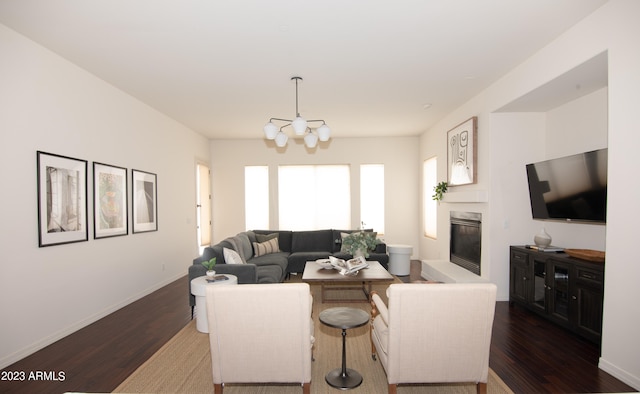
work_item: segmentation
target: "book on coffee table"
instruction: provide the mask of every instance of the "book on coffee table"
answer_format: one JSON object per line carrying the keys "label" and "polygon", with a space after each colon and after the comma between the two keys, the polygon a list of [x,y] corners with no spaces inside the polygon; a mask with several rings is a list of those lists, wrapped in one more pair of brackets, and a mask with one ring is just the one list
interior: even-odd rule
{"label": "book on coffee table", "polygon": [[339,259],[331,256],[329,258],[331,265],[343,275],[355,275],[361,270],[369,266],[365,259],[361,256],[348,260]]}

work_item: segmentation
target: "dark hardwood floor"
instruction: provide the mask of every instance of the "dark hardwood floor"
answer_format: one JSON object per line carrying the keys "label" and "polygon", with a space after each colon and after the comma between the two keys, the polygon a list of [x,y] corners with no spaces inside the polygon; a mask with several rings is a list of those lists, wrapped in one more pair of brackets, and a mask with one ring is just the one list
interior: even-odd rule
{"label": "dark hardwood floor", "polygon": [[[187,301],[187,277],[178,280],[153,293],[2,370],[4,372],[25,372],[25,381],[0,380],[0,393],[61,393],[69,391],[98,392],[110,392],[189,322],[191,313]],[[515,393],[538,393],[551,392],[566,393],[589,392],[632,392],[636,390],[597,368],[600,347],[584,340],[540,318],[517,306],[509,306],[508,302],[497,302],[490,361],[490,366]],[[412,261],[411,275],[404,280],[420,279],[420,262]],[[30,374],[35,377],[39,370],[47,380],[28,380]],[[60,379],[60,372],[64,373],[64,380]]]}
{"label": "dark hardwood floor", "polygon": [[[26,373],[26,381],[0,381],[0,393],[44,393],[83,392],[111,392],[134,371],[190,321],[191,313],[188,303],[188,278],[184,277],[86,327],[1,370]],[[64,380],[28,380],[32,371],[35,378],[37,371],[52,372],[57,376],[60,372],[64,373]]]}

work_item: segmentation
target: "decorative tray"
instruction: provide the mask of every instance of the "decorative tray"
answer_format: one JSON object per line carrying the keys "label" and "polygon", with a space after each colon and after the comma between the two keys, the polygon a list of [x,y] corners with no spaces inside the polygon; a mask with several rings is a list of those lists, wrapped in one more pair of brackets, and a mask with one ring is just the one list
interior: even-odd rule
{"label": "decorative tray", "polygon": [[564,252],[570,256],[573,257],[589,261],[596,262],[604,263],[605,259],[605,252],[601,251],[585,249],[564,249]]}

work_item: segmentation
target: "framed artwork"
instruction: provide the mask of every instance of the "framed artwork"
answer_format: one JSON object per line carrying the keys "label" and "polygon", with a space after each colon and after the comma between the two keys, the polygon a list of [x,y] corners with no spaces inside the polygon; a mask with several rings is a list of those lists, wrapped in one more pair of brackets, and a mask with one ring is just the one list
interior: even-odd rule
{"label": "framed artwork", "polygon": [[477,157],[477,117],[473,117],[447,132],[448,166],[448,185],[451,186],[477,183],[476,155]]}
{"label": "framed artwork", "polygon": [[94,239],[104,238],[124,235],[128,235],[127,174],[127,169],[100,163],[94,162],[93,167],[94,188],[93,192],[94,206]]}
{"label": "framed artwork", "polygon": [[77,242],[88,241],[87,192],[87,161],[49,153],[37,151],[37,175],[39,247],[43,247]]}
{"label": "framed artwork", "polygon": [[157,231],[158,227],[157,222],[157,178],[156,174],[137,170],[132,170],[132,200],[133,206],[132,213],[133,233],[137,233],[153,231]]}

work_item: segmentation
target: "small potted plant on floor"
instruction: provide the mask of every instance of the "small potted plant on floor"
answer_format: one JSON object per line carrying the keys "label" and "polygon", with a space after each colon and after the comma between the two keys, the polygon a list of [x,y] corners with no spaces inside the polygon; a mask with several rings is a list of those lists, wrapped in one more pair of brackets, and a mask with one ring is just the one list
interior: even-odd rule
{"label": "small potted plant on floor", "polygon": [[213,257],[213,258],[207,261],[201,262],[202,265],[207,269],[206,274],[208,277],[212,277],[216,274],[215,270],[213,270],[216,264],[216,257]]}

